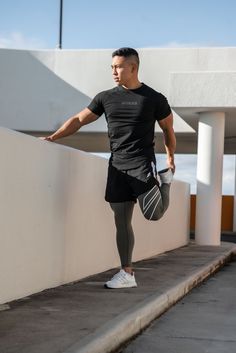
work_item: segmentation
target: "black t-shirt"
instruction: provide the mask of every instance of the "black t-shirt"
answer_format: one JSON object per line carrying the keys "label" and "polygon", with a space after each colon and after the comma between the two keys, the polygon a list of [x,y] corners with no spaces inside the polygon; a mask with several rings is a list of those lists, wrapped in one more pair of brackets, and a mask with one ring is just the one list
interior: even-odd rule
{"label": "black t-shirt", "polygon": [[108,135],[110,139],[111,157],[110,161],[116,168],[125,170],[137,168],[144,163],[152,161],[155,162],[154,145],[154,134],[155,122],[166,118],[171,112],[167,99],[160,93],[142,83],[142,86],[136,89],[126,89],[122,86],[117,86],[109,90],[104,91],[96,95],[88,107],[94,113],[100,117],[104,112],[108,127]]}

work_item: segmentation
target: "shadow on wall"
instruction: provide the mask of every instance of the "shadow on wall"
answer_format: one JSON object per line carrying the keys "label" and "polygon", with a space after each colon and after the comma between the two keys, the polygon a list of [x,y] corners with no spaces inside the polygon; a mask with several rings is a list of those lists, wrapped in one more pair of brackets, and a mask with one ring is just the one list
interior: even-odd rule
{"label": "shadow on wall", "polygon": [[[86,106],[92,99],[76,89],[59,77],[29,52],[3,49],[5,50],[0,50],[0,108],[0,125],[9,128],[28,131],[52,131],[58,128],[66,118],[76,113]],[[47,58],[51,60],[51,67],[55,67],[55,59],[56,53],[49,53]]]}

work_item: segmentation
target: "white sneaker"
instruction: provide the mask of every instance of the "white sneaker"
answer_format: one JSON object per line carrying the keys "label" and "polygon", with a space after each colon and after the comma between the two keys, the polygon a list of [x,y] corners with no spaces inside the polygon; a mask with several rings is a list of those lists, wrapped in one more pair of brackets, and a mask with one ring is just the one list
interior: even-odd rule
{"label": "white sneaker", "polygon": [[118,272],[118,273],[114,275],[110,281],[106,282],[104,286],[107,288],[117,289],[122,288],[128,288],[137,287],[137,282],[136,284],[134,273],[132,275],[126,272],[122,269]]}
{"label": "white sneaker", "polygon": [[173,177],[173,173],[171,169],[172,168],[167,168],[165,169],[164,169],[158,172],[159,178],[160,176],[161,183],[163,183],[170,184],[172,181]]}

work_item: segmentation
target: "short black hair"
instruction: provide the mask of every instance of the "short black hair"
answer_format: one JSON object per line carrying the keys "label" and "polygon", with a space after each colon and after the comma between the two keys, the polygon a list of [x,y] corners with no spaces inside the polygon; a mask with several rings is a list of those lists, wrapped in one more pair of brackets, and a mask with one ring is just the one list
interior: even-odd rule
{"label": "short black hair", "polygon": [[122,48],[115,50],[112,54],[112,58],[116,56],[120,56],[127,57],[135,56],[136,60],[139,66],[139,56],[138,52],[134,49],[129,47],[122,47]]}

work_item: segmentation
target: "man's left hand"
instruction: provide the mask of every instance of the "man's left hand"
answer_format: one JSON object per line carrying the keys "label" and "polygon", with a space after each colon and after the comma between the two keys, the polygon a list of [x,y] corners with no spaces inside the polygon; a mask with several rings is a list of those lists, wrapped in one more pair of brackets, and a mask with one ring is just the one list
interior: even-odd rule
{"label": "man's left hand", "polygon": [[169,169],[170,167],[174,175],[175,171],[175,167],[174,158],[168,158],[167,161],[167,166]]}

